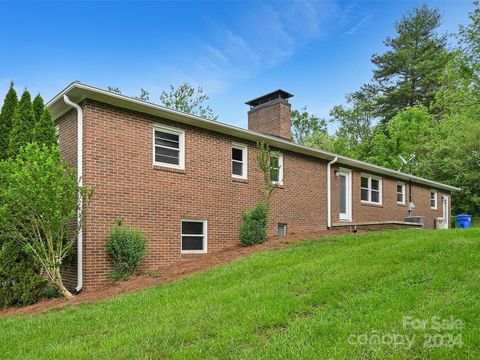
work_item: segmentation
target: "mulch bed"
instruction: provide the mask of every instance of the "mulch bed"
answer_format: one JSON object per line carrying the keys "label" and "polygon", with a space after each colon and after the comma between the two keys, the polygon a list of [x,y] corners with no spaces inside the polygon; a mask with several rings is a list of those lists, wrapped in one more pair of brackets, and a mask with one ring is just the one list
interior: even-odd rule
{"label": "mulch bed", "polygon": [[155,273],[161,275],[157,277],[150,275],[144,274],[133,277],[127,281],[113,282],[99,288],[83,291],[69,300],[61,298],[44,299],[35,304],[19,308],[0,309],[0,316],[23,314],[34,314],[43,312],[49,310],[62,308],[68,306],[77,306],[83,303],[88,303],[110,298],[134,291],[170,282],[215,266],[228,263],[236,259],[244,257],[257,252],[284,247],[296,241],[311,239],[317,239],[321,237],[338,235],[347,231],[328,231],[318,232],[309,234],[295,235],[284,237],[273,237],[268,239],[265,243],[253,246],[247,247],[240,246],[209,254],[199,258],[182,262],[168,267],[159,268]]}

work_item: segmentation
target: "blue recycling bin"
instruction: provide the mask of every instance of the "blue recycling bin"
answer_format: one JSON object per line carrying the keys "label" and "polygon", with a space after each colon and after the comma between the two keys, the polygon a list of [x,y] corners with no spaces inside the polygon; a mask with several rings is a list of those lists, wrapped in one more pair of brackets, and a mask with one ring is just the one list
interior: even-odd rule
{"label": "blue recycling bin", "polygon": [[457,220],[458,228],[471,228],[471,220],[472,216],[470,215],[465,214],[461,214],[456,216]]}

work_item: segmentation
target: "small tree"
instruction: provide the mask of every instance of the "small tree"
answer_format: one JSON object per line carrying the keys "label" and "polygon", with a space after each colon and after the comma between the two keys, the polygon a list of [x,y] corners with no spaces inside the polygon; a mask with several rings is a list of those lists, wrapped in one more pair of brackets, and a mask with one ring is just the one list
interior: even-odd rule
{"label": "small tree", "polygon": [[259,151],[257,157],[258,165],[263,174],[264,186],[262,190],[262,193],[264,197],[264,202],[270,207],[271,198],[277,187],[274,182],[272,182],[272,173],[280,170],[276,166],[272,166],[274,161],[273,160],[274,158],[278,159],[278,152],[272,151],[268,145],[264,143],[257,143],[257,147]]}
{"label": "small tree", "polygon": [[33,140],[39,144],[43,144],[48,146],[52,146],[57,145],[57,142],[55,126],[51,116],[50,111],[45,107],[40,118],[36,123],[33,132]]}
{"label": "small tree", "polygon": [[17,106],[18,100],[16,92],[14,88],[14,83],[11,81],[9,90],[6,95],[0,114],[0,160],[4,159],[8,157],[9,137],[11,131],[13,118],[14,113]]}
{"label": "small tree", "polygon": [[257,159],[259,167],[263,174],[264,185],[261,191],[264,200],[256,204],[254,208],[248,211],[244,212],[240,226],[239,237],[243,244],[246,246],[262,243],[266,240],[268,232],[268,222],[271,198],[277,187],[272,180],[272,175],[277,174],[280,170],[278,162],[279,155],[278,152],[272,151],[266,143],[257,143],[258,152]]}
{"label": "small tree", "polygon": [[30,143],[33,138],[33,129],[35,125],[35,117],[32,105],[30,93],[26,90],[23,93],[14,113],[12,121],[12,128],[9,137],[9,144],[8,155],[12,157],[16,156],[18,153],[20,148]]}
{"label": "small tree", "polygon": [[60,268],[64,259],[72,248],[78,232],[78,227],[72,226],[78,214],[82,220],[84,216],[84,209],[79,207],[78,198],[79,194],[88,200],[90,193],[85,189],[78,186],[75,172],[62,160],[57,146],[42,146],[32,143],[21,149],[17,157],[0,163],[0,181],[2,185],[0,189],[0,238],[12,239],[28,250],[40,265],[43,273],[52,285],[56,287],[64,297],[69,298],[73,295],[65,287],[61,278]]}

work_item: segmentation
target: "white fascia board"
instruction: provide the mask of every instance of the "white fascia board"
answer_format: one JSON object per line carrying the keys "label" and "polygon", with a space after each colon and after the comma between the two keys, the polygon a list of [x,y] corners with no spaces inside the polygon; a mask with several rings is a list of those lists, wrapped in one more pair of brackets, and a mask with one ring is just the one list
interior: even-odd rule
{"label": "white fascia board", "polygon": [[407,181],[449,191],[459,191],[459,188],[415,176],[372,164],[301,145],[276,137],[245,129],[224,123],[203,118],[171,109],[151,103],[146,102],[130,97],[80,83],[74,81],[51,100],[46,105],[51,112],[54,120],[66,113],[69,109],[62,100],[65,93],[77,104],[87,98],[119,107],[164,118],[243,139],[255,142],[264,142],[274,147],[330,161],[338,156],[338,164],[345,165],[376,173]]}

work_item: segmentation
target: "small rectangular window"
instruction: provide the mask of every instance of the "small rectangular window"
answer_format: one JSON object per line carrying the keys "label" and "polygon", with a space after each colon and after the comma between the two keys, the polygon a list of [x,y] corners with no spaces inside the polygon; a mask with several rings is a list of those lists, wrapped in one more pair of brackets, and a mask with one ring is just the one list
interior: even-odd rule
{"label": "small rectangular window", "polygon": [[400,182],[398,182],[397,185],[397,203],[401,204],[405,204],[405,184]]}
{"label": "small rectangular window", "polygon": [[432,209],[437,209],[437,191],[435,190],[431,190],[430,196],[431,208]]}
{"label": "small rectangular window", "polygon": [[184,169],[184,131],[167,127],[159,126],[154,126],[154,164],[174,168]]}
{"label": "small rectangular window", "polygon": [[247,146],[242,144],[232,144],[232,177],[236,178],[247,179],[247,162],[248,158],[247,151]]}
{"label": "small rectangular window", "polygon": [[382,204],[382,180],[381,178],[368,175],[362,175],[361,180],[361,201],[367,203]]}
{"label": "small rectangular window", "polygon": [[272,153],[270,159],[270,178],[273,184],[277,184],[279,185],[283,184],[283,155],[279,153]]}
{"label": "small rectangular window", "polygon": [[189,220],[182,220],[181,229],[181,249],[182,253],[203,253],[207,252],[207,221]]}
{"label": "small rectangular window", "polygon": [[287,234],[287,224],[283,223],[279,223],[278,225],[277,234],[279,236],[286,236]]}

